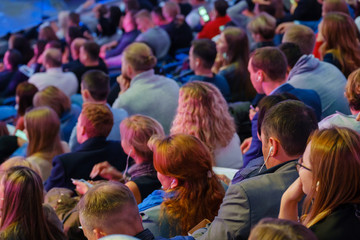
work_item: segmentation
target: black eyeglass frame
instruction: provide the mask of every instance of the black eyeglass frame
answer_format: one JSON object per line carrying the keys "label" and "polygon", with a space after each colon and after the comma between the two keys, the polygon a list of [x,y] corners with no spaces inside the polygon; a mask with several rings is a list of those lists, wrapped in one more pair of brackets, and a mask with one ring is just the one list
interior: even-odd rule
{"label": "black eyeglass frame", "polygon": [[300,168],[304,168],[304,169],[309,171],[312,172],[312,170],[310,168],[303,165],[302,162],[303,157],[300,157],[298,161],[296,163],[297,169],[299,172]]}

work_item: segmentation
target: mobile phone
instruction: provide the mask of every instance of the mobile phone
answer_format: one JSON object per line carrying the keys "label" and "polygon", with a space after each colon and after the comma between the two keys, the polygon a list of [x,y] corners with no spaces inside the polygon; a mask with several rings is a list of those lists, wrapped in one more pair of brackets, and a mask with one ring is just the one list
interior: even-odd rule
{"label": "mobile phone", "polygon": [[198,9],[199,14],[203,20],[205,22],[211,21],[210,20],[210,18],[208,14],[206,9],[204,8],[206,7],[200,6]]}
{"label": "mobile phone", "polygon": [[84,183],[90,188],[94,187],[93,186],[93,185],[86,181],[87,180],[81,179],[75,179],[71,178],[72,181],[78,181]]}
{"label": "mobile phone", "polygon": [[22,131],[18,129],[15,133],[15,137],[16,136],[28,142],[28,139],[25,133]]}

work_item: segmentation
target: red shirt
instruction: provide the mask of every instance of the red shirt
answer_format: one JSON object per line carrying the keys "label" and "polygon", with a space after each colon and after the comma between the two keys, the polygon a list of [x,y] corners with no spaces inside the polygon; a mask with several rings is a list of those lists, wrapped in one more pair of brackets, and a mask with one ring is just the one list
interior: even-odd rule
{"label": "red shirt", "polygon": [[217,17],[216,19],[205,24],[202,30],[198,35],[197,38],[199,39],[206,38],[211,39],[217,35],[220,34],[220,30],[219,27],[222,26],[231,21],[230,17],[226,15],[227,16],[221,17]]}

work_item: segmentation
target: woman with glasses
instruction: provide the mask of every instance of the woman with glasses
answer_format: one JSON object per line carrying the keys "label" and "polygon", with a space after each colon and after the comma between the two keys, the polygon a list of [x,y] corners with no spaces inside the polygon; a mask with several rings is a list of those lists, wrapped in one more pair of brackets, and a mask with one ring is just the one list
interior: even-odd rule
{"label": "woman with glasses", "polygon": [[311,136],[303,157],[299,159],[298,165],[299,177],[288,189],[282,196],[279,218],[291,220],[298,220],[298,204],[302,199],[304,194],[307,194],[302,208],[303,214],[300,220],[303,224],[312,230],[317,236],[319,240],[326,239],[360,239],[360,154],[359,150],[360,142],[360,137],[355,131],[345,128],[333,128],[329,129],[317,131]]}

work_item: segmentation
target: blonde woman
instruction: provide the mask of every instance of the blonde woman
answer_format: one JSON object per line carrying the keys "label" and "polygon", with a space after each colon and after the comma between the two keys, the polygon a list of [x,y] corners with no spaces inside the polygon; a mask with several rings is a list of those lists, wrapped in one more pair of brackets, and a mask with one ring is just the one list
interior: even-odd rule
{"label": "blonde woman", "polygon": [[203,82],[196,81],[185,84],[180,90],[178,108],[171,130],[171,134],[176,134],[180,133],[192,135],[198,138],[205,143],[214,157],[213,165],[220,167],[233,168],[239,169],[243,166],[242,155],[240,148],[240,140],[236,132],[234,120],[229,114],[227,104],[217,87],[209,83]]}

